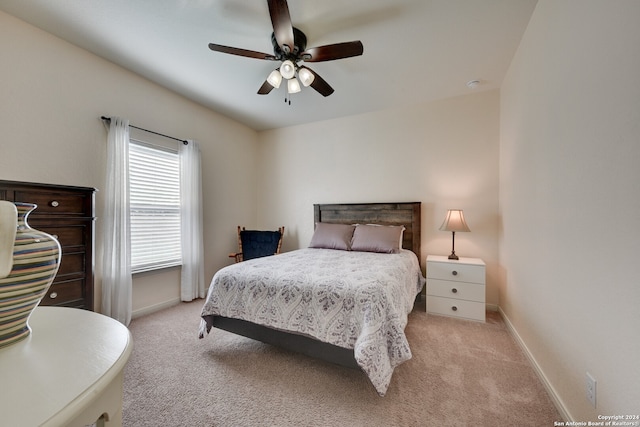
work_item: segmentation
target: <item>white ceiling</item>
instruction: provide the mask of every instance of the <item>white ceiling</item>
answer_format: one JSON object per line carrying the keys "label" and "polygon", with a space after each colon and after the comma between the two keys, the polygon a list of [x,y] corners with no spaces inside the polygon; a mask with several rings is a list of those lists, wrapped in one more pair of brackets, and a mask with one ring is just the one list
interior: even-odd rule
{"label": "white ceiling", "polygon": [[272,54],[271,36],[272,28],[266,1],[262,0],[0,0],[0,9],[29,23],[126,68],[257,130],[271,129],[468,94],[467,82],[476,79],[481,81],[475,91],[499,88],[538,0],[288,0],[292,23],[307,35],[309,47],[360,39],[365,47],[362,56],[333,61],[307,64],[336,90],[326,99],[309,87],[292,96],[292,105],[285,104],[285,85],[264,96],[255,93],[277,63],[214,52],[208,49],[209,42]]}

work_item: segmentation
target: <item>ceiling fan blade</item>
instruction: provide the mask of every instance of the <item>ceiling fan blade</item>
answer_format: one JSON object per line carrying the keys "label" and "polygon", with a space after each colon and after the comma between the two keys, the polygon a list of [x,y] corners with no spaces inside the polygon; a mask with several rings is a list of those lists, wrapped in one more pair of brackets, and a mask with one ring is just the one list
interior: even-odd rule
{"label": "ceiling fan blade", "polygon": [[334,89],[321,77],[315,72],[309,68],[304,66],[300,66],[300,68],[304,68],[310,72],[314,75],[314,79],[310,86],[325,97],[331,95],[334,91]]}
{"label": "ceiling fan blade", "polygon": [[289,11],[288,5],[286,0],[268,0],[268,6],[274,32],[275,39],[282,50],[286,53],[292,52],[295,46],[294,41],[294,33]]}
{"label": "ceiling fan blade", "polygon": [[214,51],[246,57],[259,59],[270,60],[276,60],[275,56],[273,55],[245,49],[231,47],[210,43],[208,44],[209,48]]}
{"label": "ceiling fan blade", "polygon": [[266,79],[265,81],[260,88],[257,93],[261,95],[265,95],[270,93],[274,88]]}
{"label": "ceiling fan blade", "polygon": [[328,61],[362,55],[363,53],[363,44],[359,41],[352,41],[316,47],[307,49],[307,50],[299,55],[305,62],[315,62]]}

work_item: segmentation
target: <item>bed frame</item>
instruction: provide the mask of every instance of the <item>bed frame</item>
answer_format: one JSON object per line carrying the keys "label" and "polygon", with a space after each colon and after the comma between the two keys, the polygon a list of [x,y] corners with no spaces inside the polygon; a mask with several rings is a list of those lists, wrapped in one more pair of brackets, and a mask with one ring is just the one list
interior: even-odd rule
{"label": "bed frame", "polygon": [[[347,204],[314,204],[314,223],[323,222],[341,223],[350,224],[362,223],[366,224],[371,223],[387,225],[405,225],[405,230],[403,240],[403,248],[413,251],[420,261],[421,202],[409,202],[407,203],[369,203]],[[218,316],[214,316],[213,321],[214,327],[312,357],[340,365],[360,369],[355,359],[353,349],[347,349],[322,342],[306,336],[277,330],[242,320]]]}

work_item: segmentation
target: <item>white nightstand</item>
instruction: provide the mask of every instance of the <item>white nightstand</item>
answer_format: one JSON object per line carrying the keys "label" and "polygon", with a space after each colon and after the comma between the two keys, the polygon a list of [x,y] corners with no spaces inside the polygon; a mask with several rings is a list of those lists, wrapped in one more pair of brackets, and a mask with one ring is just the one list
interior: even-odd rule
{"label": "white nightstand", "polygon": [[485,264],[481,259],[460,257],[459,260],[451,260],[446,256],[428,255],[427,260],[426,274],[427,278],[426,289],[426,309],[428,313],[455,317],[485,322]]}

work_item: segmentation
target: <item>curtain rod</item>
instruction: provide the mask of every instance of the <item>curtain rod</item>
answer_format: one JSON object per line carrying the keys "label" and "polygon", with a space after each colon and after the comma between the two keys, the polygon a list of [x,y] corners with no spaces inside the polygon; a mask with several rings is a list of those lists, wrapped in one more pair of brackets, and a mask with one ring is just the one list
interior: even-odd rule
{"label": "curtain rod", "polygon": [[[146,132],[161,136],[167,138],[182,142],[184,145],[188,145],[188,141],[177,138],[163,134],[153,131],[135,126],[134,126],[130,124],[129,127],[137,129]],[[111,122],[111,117],[101,116],[101,119],[108,122]]]}

